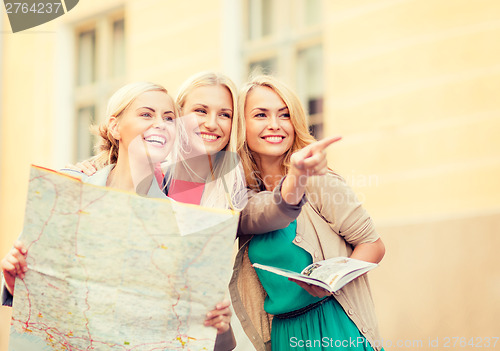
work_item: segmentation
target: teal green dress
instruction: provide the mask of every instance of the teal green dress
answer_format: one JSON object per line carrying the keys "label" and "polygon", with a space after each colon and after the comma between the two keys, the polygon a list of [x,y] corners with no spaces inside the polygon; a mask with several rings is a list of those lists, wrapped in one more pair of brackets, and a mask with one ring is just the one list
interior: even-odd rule
{"label": "teal green dress", "polygon": [[[264,304],[264,309],[267,313],[275,315],[296,311],[312,304],[319,303],[313,308],[304,313],[294,317],[282,319],[275,317],[272,322],[271,341],[273,351],[306,350],[330,350],[334,349],[343,350],[373,350],[371,346],[334,298],[320,298],[314,297],[295,283],[290,281],[286,278],[266,271],[256,269],[259,279],[267,294]],[[308,265],[312,263],[312,256],[306,251],[292,243],[296,235],[296,220],[286,228],[259,235],[254,235],[250,243],[248,254],[251,262],[274,266],[299,272]],[[317,302],[326,299],[322,304]]]}

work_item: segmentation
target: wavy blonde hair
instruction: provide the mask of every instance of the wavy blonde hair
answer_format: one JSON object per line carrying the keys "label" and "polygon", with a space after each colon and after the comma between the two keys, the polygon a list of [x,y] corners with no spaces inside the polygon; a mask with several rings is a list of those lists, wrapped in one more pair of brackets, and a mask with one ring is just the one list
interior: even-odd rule
{"label": "wavy blonde hair", "polygon": [[[180,111],[182,111],[189,95],[196,88],[208,86],[220,86],[228,90],[232,99],[232,104],[233,114],[232,118],[231,131],[228,143],[221,151],[217,153],[213,159],[213,167],[212,172],[213,181],[206,183],[204,192],[201,203],[203,206],[225,208],[242,209],[245,203],[246,195],[246,186],[240,160],[237,153],[239,136],[237,136],[244,124],[238,111],[237,96],[237,88],[233,81],[225,75],[217,72],[208,71],[204,71],[190,77],[181,85],[176,99],[176,103]],[[186,134],[184,132],[180,139],[180,143],[187,145],[189,141]],[[186,170],[190,170],[186,160],[179,160]]]}
{"label": "wavy blonde hair", "polygon": [[[281,165],[281,171],[283,176],[287,173],[290,165],[290,158],[293,153],[317,140],[309,133],[307,116],[298,96],[284,83],[274,77],[266,75],[260,75],[253,78],[240,89],[238,104],[238,110],[241,115],[240,119],[244,121],[245,117],[244,114],[247,97],[255,87],[266,87],[271,89],[283,100],[289,111],[291,121],[295,134],[293,143],[291,147],[284,155]],[[245,122],[240,131],[238,137],[238,152],[240,156],[245,174],[246,182],[249,188],[259,190],[263,181],[262,176],[255,159],[253,153],[249,148],[246,139]]]}
{"label": "wavy blonde hair", "polygon": [[[95,125],[91,127],[92,132],[100,138],[94,147],[97,154],[89,160],[94,163],[98,170],[106,165],[116,163],[118,157],[119,141],[112,136],[109,126],[111,118],[115,117],[119,120],[123,113],[132,103],[137,97],[146,92],[153,91],[158,91],[163,92],[169,96],[173,100],[166,89],[162,86],[154,83],[146,82],[134,82],[126,85],[117,90],[108,101],[106,112],[106,119],[99,125]],[[175,117],[178,117],[178,112],[175,108]]]}

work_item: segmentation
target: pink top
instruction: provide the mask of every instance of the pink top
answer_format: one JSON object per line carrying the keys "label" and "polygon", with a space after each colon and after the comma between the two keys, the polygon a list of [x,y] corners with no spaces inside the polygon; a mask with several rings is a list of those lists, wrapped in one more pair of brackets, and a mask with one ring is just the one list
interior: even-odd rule
{"label": "pink top", "polygon": [[161,168],[161,164],[159,163],[155,165],[154,172],[155,177],[160,187],[161,188],[164,176],[163,172]]}
{"label": "pink top", "polygon": [[200,204],[203,193],[205,183],[200,183],[180,180],[176,179],[172,179],[168,192],[168,197],[180,202],[198,205]]}

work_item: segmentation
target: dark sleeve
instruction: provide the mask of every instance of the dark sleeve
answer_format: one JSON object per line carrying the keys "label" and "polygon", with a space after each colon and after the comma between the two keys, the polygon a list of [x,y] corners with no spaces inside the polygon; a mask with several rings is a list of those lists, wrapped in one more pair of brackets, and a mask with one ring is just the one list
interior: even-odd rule
{"label": "dark sleeve", "polygon": [[305,194],[297,205],[292,205],[285,202],[281,195],[281,188],[285,177],[283,177],[273,191],[262,191],[260,192],[250,191],[248,197],[248,201],[241,213],[238,231],[238,235],[251,234],[261,234],[287,227],[291,222],[297,218],[301,211],[302,207],[307,201]]}
{"label": "dark sleeve", "polygon": [[162,191],[168,196],[169,186],[170,188],[170,182],[169,178],[170,174],[169,172],[166,172],[163,178],[163,180],[161,186]]}
{"label": "dark sleeve", "polygon": [[2,274],[1,296],[2,307],[3,306],[12,306],[13,299],[13,295],[10,294],[5,285],[5,282]]}
{"label": "dark sleeve", "polygon": [[233,331],[231,325],[229,329],[227,332],[226,332],[222,334],[218,334],[216,338],[215,346],[214,347],[214,351],[228,351],[233,350],[236,346],[236,342]]}

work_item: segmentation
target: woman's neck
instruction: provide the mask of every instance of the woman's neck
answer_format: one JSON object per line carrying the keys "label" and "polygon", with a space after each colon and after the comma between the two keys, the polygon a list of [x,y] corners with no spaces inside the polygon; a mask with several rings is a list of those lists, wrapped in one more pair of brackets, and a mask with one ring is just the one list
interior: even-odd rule
{"label": "woman's neck", "polygon": [[180,163],[175,177],[182,180],[201,183],[208,182],[212,180],[212,173],[215,161],[215,155],[209,155],[205,154],[201,155],[187,159],[182,163]]}
{"label": "woman's neck", "polygon": [[141,195],[146,195],[150,188],[154,175],[154,165],[149,164],[140,164],[131,160],[126,154],[119,154],[116,165],[110,173],[106,185],[113,188],[135,192]]}
{"label": "woman's neck", "polygon": [[283,176],[282,171],[282,165],[283,157],[263,157],[259,155],[254,154],[254,158],[256,161],[257,166],[261,174],[262,179],[265,186],[266,190],[272,191],[276,187]]}

